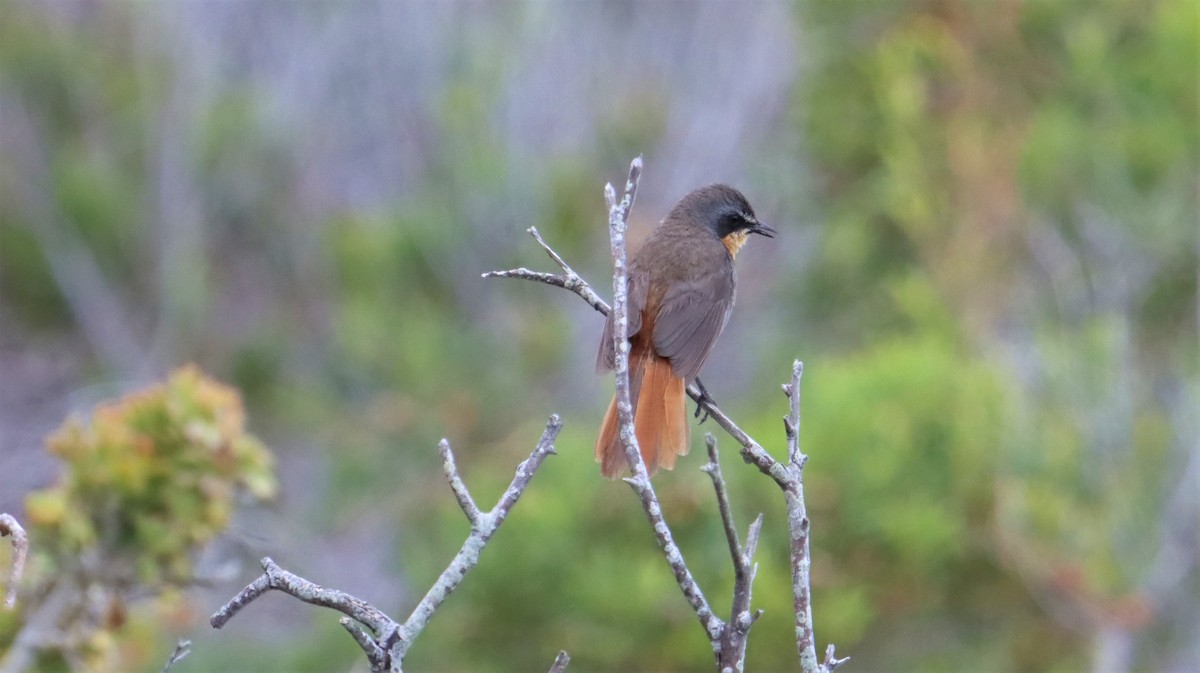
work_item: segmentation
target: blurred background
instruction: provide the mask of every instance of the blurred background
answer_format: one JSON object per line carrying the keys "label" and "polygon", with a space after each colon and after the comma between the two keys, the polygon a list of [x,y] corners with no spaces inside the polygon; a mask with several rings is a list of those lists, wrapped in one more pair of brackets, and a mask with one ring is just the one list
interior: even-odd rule
{"label": "blurred background", "polygon": [[[153,383],[187,362],[241,391],[248,428],[274,452],[280,488],[271,503],[241,506],[221,541],[205,546],[186,594],[137,602],[108,630],[113,648],[92,670],[158,671],[177,636],[196,643],[176,671],[367,671],[366,662],[331,613],[269,596],[217,633],[206,617],[258,573],[259,556],[404,617],[456,551],[468,528],[441,476],[436,441],[447,436],[478,502],[493,503],[554,412],[566,422],[558,446],[466,582],[435,617],[407,659],[413,671],[542,671],[565,648],[576,672],[709,670],[712,655],[625,484],[600,479],[590,452],[612,385],[592,370],[602,318],[569,292],[521,281],[480,279],[481,272],[518,266],[557,271],[524,230],[532,224],[606,298],[611,292],[602,184],[623,182],[630,159],[641,152],[647,164],[631,222],[635,242],[690,188],[719,180],[739,186],[780,237],[752,240],[740,256],[738,307],[703,375],[716,400],[772,453],[783,455],[784,383],[794,357],[806,362],[803,411],[818,648],[835,641],[852,671],[1190,671],[1200,669],[1200,461],[1198,4],[1192,0],[935,0],[771,2],[79,2],[0,1],[0,511],[23,515],[28,493],[54,483],[61,464],[42,443],[68,417]],[[766,512],[755,603],[767,612],[751,634],[748,671],[796,670],[782,497],[718,432],[740,524]],[[727,611],[732,572],[701,454],[705,425],[694,432],[692,455],[655,480],[686,557],[717,611]]]}

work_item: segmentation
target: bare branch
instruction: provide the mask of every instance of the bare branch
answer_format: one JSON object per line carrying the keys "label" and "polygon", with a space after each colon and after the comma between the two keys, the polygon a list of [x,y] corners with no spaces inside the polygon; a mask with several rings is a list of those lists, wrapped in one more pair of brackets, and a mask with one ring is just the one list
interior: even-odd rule
{"label": "bare branch", "polygon": [[746,546],[744,550],[739,542],[728,496],[727,486],[721,473],[716,440],[711,434],[706,434],[709,462],[700,469],[709,474],[712,479],[735,573],[735,577],[729,622],[723,632],[717,648],[718,669],[738,673],[743,671],[749,629],[762,613],[762,610],[751,612],[752,587],[757,567],[753,562],[761,531],[763,515],[759,514],[748,530]]}
{"label": "bare branch", "polygon": [[721,472],[718,458],[717,443],[715,437],[710,433],[706,433],[705,437],[709,460],[710,461],[700,469],[709,475],[713,483],[719,510],[735,569],[735,576],[740,577],[744,571],[743,554],[733,518],[725,481]]}
{"label": "bare branch", "polygon": [[536,227],[531,226],[527,231],[539,244],[551,259],[570,277],[579,278],[578,274],[570,267],[560,255],[549,246],[541,236]]}
{"label": "bare branch", "polygon": [[602,314],[607,315],[610,309],[607,303],[564,261],[562,257],[547,244],[535,227],[530,227],[527,231],[534,238],[553,261],[564,271],[563,275],[552,274],[532,271],[523,267],[505,271],[494,271],[482,274],[483,278],[499,277],[504,278],[517,278],[536,281],[563,288],[576,293],[590,305]]}
{"label": "bare branch", "polygon": [[452,491],[458,501],[461,508],[474,529],[479,527],[481,513],[472,498],[458,472],[448,440],[444,438],[439,443],[438,448],[443,460],[443,470]]}
{"label": "bare branch", "polygon": [[797,359],[793,363],[792,383],[784,384],[783,389],[789,400],[789,415],[784,419],[788,450],[788,458],[791,465],[802,467],[808,458],[800,451],[799,434],[800,412],[800,382],[803,371],[803,363]]}
{"label": "bare branch", "polygon": [[18,585],[22,576],[28,551],[28,540],[26,532],[17,520],[12,516],[6,513],[0,513],[0,537],[11,537],[11,542],[13,549],[12,565],[10,569],[4,607],[10,611],[15,605]]}
{"label": "bare branch", "polygon": [[349,617],[344,616],[339,618],[339,622],[347,631],[365,653],[373,670],[383,670],[387,668],[388,654],[378,643],[374,638]]}
{"label": "bare branch", "polygon": [[478,562],[481,551],[504,520],[546,457],[555,452],[553,444],[563,425],[557,415],[552,415],[549,420],[541,438],[530,456],[518,466],[512,482],[491,511],[479,514],[463,546],[435,583],[428,591],[399,630],[399,640],[394,657],[402,659],[408,648],[424,628],[433,614],[444,601],[461,583],[465,576]]}
{"label": "bare branch", "polygon": [[570,657],[566,651],[560,651],[548,673],[563,673],[566,669],[570,661]]}
{"label": "bare branch", "polygon": [[744,557],[748,567],[751,563],[756,553],[761,531],[763,520],[763,515],[761,512],[751,524],[748,530],[746,548],[745,546]]}
{"label": "bare branch", "polygon": [[268,556],[260,560],[264,573],[241,591],[209,619],[213,627],[219,629],[250,603],[270,590],[282,591],[304,602],[336,610],[371,629],[379,637],[395,629],[396,623],[385,614],[365,601],[340,591],[327,589],[282,568]]}
{"label": "bare branch", "polygon": [[708,637],[715,642],[720,636],[725,626],[713,612],[686,564],[666,522],[638,446],[635,431],[629,379],[629,356],[627,302],[627,260],[625,238],[628,216],[635,198],[642,167],[642,159],[640,155],[632,161],[623,199],[619,203],[611,183],[605,186],[605,197],[609,207],[609,229],[614,269],[613,282],[614,288],[612,312],[615,353],[616,403],[620,438],[633,475],[625,480],[634,490],[640,499],[660,547],[684,596],[695,612]]}
{"label": "bare branch", "polygon": [[791,383],[783,387],[789,399],[789,415],[784,419],[789,448],[788,480],[784,492],[790,535],[790,558],[792,569],[793,593],[793,606],[798,653],[802,670],[806,673],[828,673],[848,659],[839,660],[831,659],[833,650],[831,645],[824,663],[818,663],[813,627],[810,580],[811,560],[809,545],[810,522],[807,515],[803,489],[803,468],[807,458],[799,449],[800,408],[799,403],[803,364],[798,359],[793,363]]}
{"label": "bare branch", "polygon": [[835,655],[835,645],[829,644],[826,651],[825,659],[822,665],[822,670],[826,673],[831,673],[843,664],[849,661],[850,657],[838,659]]}
{"label": "bare branch", "polygon": [[365,601],[340,591],[327,589],[281,568],[270,558],[262,559],[263,574],[243,589],[210,618],[212,626],[219,629],[248,604],[270,590],[282,591],[304,602],[336,610],[345,615],[339,621],[367,656],[373,672],[400,673],[403,659],[412,643],[438,608],[477,563],[481,551],[507,516],[547,456],[555,453],[554,442],[562,427],[559,417],[552,414],[539,441],[530,456],[517,467],[512,481],[491,511],[481,512],[476,506],[455,465],[448,441],[442,440],[439,445],[445,474],[455,496],[471,523],[472,529],[461,549],[405,622],[401,624]]}
{"label": "bare branch", "polygon": [[187,657],[190,653],[191,641],[183,639],[179,639],[172,654],[165,663],[163,668],[161,669],[161,673],[168,673],[175,664]]}

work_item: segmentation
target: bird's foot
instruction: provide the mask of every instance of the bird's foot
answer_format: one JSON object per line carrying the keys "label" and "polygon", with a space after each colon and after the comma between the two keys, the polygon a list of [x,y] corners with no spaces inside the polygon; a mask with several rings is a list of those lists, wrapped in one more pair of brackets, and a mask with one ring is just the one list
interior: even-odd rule
{"label": "bird's foot", "polygon": [[716,402],[709,393],[700,379],[696,377],[695,382],[700,394],[694,415],[694,417],[699,419],[698,423],[703,424],[709,417],[709,413],[705,406],[716,406]]}

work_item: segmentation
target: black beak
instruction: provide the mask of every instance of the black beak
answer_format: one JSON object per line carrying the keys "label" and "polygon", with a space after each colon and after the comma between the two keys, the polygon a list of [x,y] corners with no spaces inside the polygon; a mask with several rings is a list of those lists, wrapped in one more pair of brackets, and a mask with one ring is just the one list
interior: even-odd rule
{"label": "black beak", "polygon": [[774,229],[765,223],[761,222],[755,222],[749,229],[750,233],[760,234],[766,237],[774,238],[776,233]]}

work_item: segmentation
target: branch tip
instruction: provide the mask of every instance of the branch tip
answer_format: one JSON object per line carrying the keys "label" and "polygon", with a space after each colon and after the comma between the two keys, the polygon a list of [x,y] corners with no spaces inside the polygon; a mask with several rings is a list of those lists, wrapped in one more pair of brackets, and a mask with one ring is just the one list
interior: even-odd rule
{"label": "branch tip", "polygon": [[191,652],[191,640],[181,639],[177,641],[176,646],[161,670],[161,673],[167,673],[174,665],[188,656]]}
{"label": "branch tip", "polygon": [[755,520],[751,524],[748,530],[745,554],[747,562],[751,560],[756,552],[764,519],[764,513],[759,513]]}
{"label": "branch tip", "polygon": [[561,673],[565,671],[570,661],[570,657],[566,651],[562,650],[557,655],[548,673]]}
{"label": "branch tip", "polygon": [[839,659],[835,657],[835,645],[829,644],[827,648],[824,661],[822,667],[825,673],[831,673],[842,665],[849,661],[851,657],[846,657]]}
{"label": "branch tip", "polygon": [[14,608],[16,603],[17,587],[22,577],[29,547],[27,534],[16,518],[6,513],[0,513],[0,537],[10,537],[13,550],[12,564],[9,572],[8,583],[4,604],[6,611]]}

